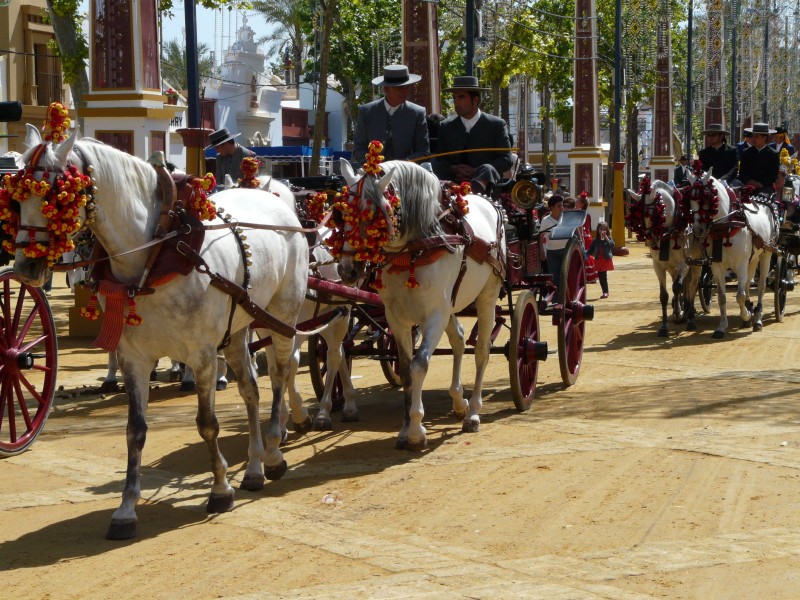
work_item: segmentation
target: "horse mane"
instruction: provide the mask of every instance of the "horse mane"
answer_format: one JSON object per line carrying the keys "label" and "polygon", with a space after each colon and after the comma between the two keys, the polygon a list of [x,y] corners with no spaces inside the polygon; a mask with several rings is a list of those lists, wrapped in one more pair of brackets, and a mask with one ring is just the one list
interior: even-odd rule
{"label": "horse mane", "polygon": [[[77,165],[92,166],[93,170],[91,175],[102,198],[98,203],[98,209],[103,210],[103,203],[114,201],[123,219],[136,220],[130,222],[142,222],[142,213],[137,214],[137,205],[148,211],[156,204],[156,173],[154,168],[147,162],[94,139],[84,138],[76,141],[70,156],[70,161]],[[48,148],[48,156],[53,151]],[[133,201],[140,198],[140,203]]]}
{"label": "horse mane", "polygon": [[444,234],[440,223],[437,217],[440,211],[439,199],[441,192],[441,187],[437,177],[417,164],[405,161],[388,161],[380,164],[385,172],[393,171],[392,182],[395,188],[395,193],[400,198],[401,213],[399,237],[408,241],[417,240]]}

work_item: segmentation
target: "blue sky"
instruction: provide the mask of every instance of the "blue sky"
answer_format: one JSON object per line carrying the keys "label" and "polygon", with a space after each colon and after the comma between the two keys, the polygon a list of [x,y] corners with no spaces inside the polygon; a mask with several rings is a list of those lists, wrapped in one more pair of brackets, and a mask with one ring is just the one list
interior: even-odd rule
{"label": "blue sky", "polygon": [[[199,42],[204,43],[211,49],[219,48],[220,52],[227,48],[231,42],[235,40],[235,31],[237,23],[241,26],[243,13],[239,12],[237,21],[236,13],[231,13],[226,10],[223,15],[220,11],[213,11],[196,5],[197,38]],[[184,39],[183,30],[185,26],[184,0],[175,0],[174,14],[173,18],[164,21],[162,39],[166,42],[175,39]],[[259,14],[250,10],[247,14],[248,24],[255,32],[256,40],[264,35],[267,28],[266,22]],[[81,10],[88,14],[90,0],[81,0]]]}

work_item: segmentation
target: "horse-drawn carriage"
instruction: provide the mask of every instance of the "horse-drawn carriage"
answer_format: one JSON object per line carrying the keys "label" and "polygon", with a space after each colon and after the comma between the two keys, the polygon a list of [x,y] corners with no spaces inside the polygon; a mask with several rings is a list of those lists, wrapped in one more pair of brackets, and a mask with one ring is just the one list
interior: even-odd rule
{"label": "horse-drawn carriage", "polygon": [[[215,195],[216,206],[200,193],[193,215],[175,203],[175,184],[164,170],[97,142],[67,137],[62,119],[44,139],[29,125],[24,167],[0,196],[0,212],[12,241],[5,246],[17,250],[13,273],[2,279],[4,357],[0,432],[13,432],[6,453],[22,452],[42,429],[53,398],[56,369],[56,335],[47,301],[40,289],[73,236],[87,223],[107,253],[105,275],[95,284],[106,303],[103,329],[96,343],[117,353],[129,398],[128,470],[122,503],[113,516],[108,538],[120,539],[135,536],[140,461],[146,433],[145,414],[152,361],[165,355],[186,362],[194,369],[199,399],[197,427],[210,450],[214,480],[207,507],[209,513],[231,510],[233,497],[217,442],[219,427],[213,412],[217,347],[222,345],[247,407],[250,442],[242,489],[258,490],[267,479],[279,479],[288,468],[279,447],[286,437],[289,415],[297,432],[307,431],[313,423],[300,398],[290,395],[290,414],[283,403],[297,355],[296,334],[315,334],[297,323],[301,308],[309,282],[309,255],[306,235],[316,230],[301,226],[294,208],[294,194],[274,180],[270,191],[236,188]],[[335,227],[332,245],[343,278],[384,255],[383,281],[371,280],[379,294],[323,279],[325,291],[356,306],[383,361],[393,365],[387,374],[406,389],[406,415],[397,446],[415,449],[425,445],[420,398],[424,370],[445,329],[454,355],[453,397],[455,414],[464,416],[463,431],[477,431],[483,370],[489,352],[504,352],[509,360],[514,402],[521,411],[531,406],[540,361],[547,356],[547,345],[540,341],[539,313],[549,314],[557,327],[563,383],[574,384],[581,366],[585,321],[593,318],[593,306],[587,305],[583,247],[576,242],[568,246],[558,290],[541,270],[535,215],[537,188],[526,187],[509,211],[463,188],[448,191],[450,220],[463,222],[457,232],[447,233],[438,228],[442,214],[428,193],[440,184],[418,165],[373,161],[371,172],[355,174],[342,162],[347,184],[336,204],[356,210]],[[261,440],[258,395],[248,330],[254,323],[272,334],[268,357],[273,402],[265,442]],[[463,399],[459,363],[466,346],[456,315],[472,310],[478,318],[473,342],[479,371],[470,402]],[[504,326],[510,330],[510,341],[498,350],[490,343]],[[551,234],[571,237],[583,215],[575,215],[576,222]],[[308,322],[341,321],[341,309]],[[404,320],[412,304],[425,314],[410,322]],[[509,309],[496,306],[501,288]],[[24,436],[17,431],[20,415],[26,427]],[[404,246],[395,251],[390,244],[402,238]],[[394,300],[408,293],[400,311]],[[419,343],[415,345],[414,324],[418,325]]]}
{"label": "horse-drawn carriage", "polygon": [[[727,280],[736,281],[738,303],[743,323],[752,325],[755,332],[762,328],[762,299],[768,286],[773,293],[775,320],[781,322],[784,316],[787,292],[793,290],[798,251],[800,246],[794,212],[800,199],[800,177],[789,175],[784,188],[768,197],[761,195],[750,197],[750,188],[732,189],[702,170],[700,163],[696,161],[687,186],[678,190],[663,182],[644,179],[638,194],[626,191],[634,201],[626,219],[639,240],[648,243],[661,287],[662,320],[658,335],[667,336],[667,307],[669,296],[666,287],[666,275],[671,274],[673,316],[676,322],[687,321],[687,329],[694,330],[694,296],[698,294],[702,309],[709,313],[716,289],[721,316],[720,323],[714,334],[718,339],[724,335],[727,328],[725,293]],[[753,303],[748,299],[752,281],[756,284],[757,301]]]}

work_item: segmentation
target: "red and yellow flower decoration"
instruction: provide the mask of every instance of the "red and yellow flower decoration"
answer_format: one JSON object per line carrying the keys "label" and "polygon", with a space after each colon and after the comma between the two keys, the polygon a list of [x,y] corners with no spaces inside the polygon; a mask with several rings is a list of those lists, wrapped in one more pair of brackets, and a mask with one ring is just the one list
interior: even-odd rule
{"label": "red and yellow flower decoration", "polygon": [[216,205],[209,199],[209,191],[216,187],[216,180],[213,174],[209,172],[203,177],[198,177],[191,180],[193,190],[189,200],[187,208],[199,219],[209,221],[215,219],[217,215]]}
{"label": "red and yellow flower decoration", "polygon": [[43,139],[55,143],[63,142],[67,137],[67,132],[70,126],[71,121],[68,115],[68,109],[62,104],[58,102],[54,102],[49,105],[43,127],[44,134]]}
{"label": "red and yellow flower decoration", "polygon": [[383,149],[383,145],[379,140],[374,140],[369,144],[363,167],[364,171],[368,174],[377,175],[382,172],[380,165],[380,163],[384,161],[384,157],[381,153]]}
{"label": "red and yellow flower decoration", "polygon": [[306,195],[305,216],[309,219],[319,224],[324,220],[326,205],[328,201],[328,195],[326,192],[322,191],[315,194],[310,193]]}
{"label": "red and yellow flower decoration", "polygon": [[256,157],[246,157],[242,159],[241,165],[241,169],[243,173],[243,177],[238,180],[238,186],[242,188],[256,189],[260,186],[257,176],[259,170],[261,166],[261,162]]}

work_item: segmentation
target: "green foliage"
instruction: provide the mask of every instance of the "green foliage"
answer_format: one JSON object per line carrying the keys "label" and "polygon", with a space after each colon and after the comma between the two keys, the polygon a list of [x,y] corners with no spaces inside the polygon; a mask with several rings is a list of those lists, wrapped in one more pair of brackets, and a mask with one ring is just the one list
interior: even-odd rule
{"label": "green foliage", "polygon": [[[165,42],[162,49],[161,61],[162,77],[178,90],[186,90],[188,86],[187,81],[187,69],[186,54],[183,42],[176,39]],[[204,43],[198,43],[196,51],[198,58],[198,80],[211,77],[214,65],[213,60],[210,55],[210,48]]]}
{"label": "green foliage", "polygon": [[66,84],[73,84],[77,82],[80,73],[84,72],[89,54],[88,44],[82,30],[83,18],[79,14],[80,0],[51,0],[52,8],[55,14],[60,17],[71,17],[75,28],[76,34],[75,44],[70,53],[63,53],[55,40],[51,40],[48,46],[53,53],[60,58]]}

